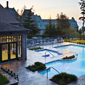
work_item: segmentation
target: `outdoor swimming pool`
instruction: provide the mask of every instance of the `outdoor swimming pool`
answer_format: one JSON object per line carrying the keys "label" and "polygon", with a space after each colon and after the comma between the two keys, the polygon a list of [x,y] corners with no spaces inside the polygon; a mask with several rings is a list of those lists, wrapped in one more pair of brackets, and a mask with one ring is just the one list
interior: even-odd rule
{"label": "outdoor swimming pool", "polygon": [[[60,72],[65,72],[76,75],[78,77],[85,74],[85,47],[81,46],[74,45],[71,45],[67,46],[58,47],[55,49],[61,49],[66,50],[66,49],[70,51],[78,53],[77,58],[76,60],[68,61],[57,61],[49,63],[46,64],[47,67],[53,67],[59,71]],[[58,74],[55,70],[51,68],[51,69],[48,70],[48,77],[50,78],[55,75]],[[39,73],[41,73],[42,74],[46,76],[47,76],[47,71],[46,70]]]}
{"label": "outdoor swimming pool", "polygon": [[57,55],[61,55],[63,54],[59,53],[56,51],[46,49],[40,50],[39,50],[35,52],[43,53],[43,56],[41,57],[49,57]]}

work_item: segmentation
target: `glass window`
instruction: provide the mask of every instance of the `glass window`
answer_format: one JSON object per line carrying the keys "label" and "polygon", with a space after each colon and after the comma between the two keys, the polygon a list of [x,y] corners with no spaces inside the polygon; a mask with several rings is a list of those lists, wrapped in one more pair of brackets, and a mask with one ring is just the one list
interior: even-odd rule
{"label": "glass window", "polygon": [[8,42],[11,42],[11,36],[8,37]]}
{"label": "glass window", "polygon": [[4,44],[3,46],[2,44],[2,61],[7,60],[8,60],[8,44]]}
{"label": "glass window", "polygon": [[14,40],[12,35],[11,38],[12,43]]}
{"label": "glass window", "polygon": [[6,37],[2,37],[2,42],[5,43],[6,41]]}
{"label": "glass window", "polygon": [[2,43],[2,37],[0,37],[0,43]]}
{"label": "glass window", "polygon": [[[18,52],[18,57],[21,57],[21,35],[17,36],[8,36],[0,37],[0,43],[2,43],[13,42],[17,42],[18,46],[17,44]],[[11,44],[11,46],[12,46],[12,45]],[[11,52],[11,54],[12,54],[12,53]]]}
{"label": "glass window", "polygon": [[11,59],[15,59],[16,57],[16,43],[12,43],[14,44],[10,44],[10,57]]}

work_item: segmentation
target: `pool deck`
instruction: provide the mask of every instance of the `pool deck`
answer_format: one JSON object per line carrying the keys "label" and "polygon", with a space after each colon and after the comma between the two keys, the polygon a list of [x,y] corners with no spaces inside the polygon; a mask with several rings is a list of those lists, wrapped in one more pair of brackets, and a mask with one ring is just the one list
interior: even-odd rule
{"label": "pool deck", "polygon": [[[64,54],[62,55],[54,55],[54,57],[53,57],[48,58],[47,56],[46,60],[44,57],[41,56],[44,54],[33,51],[30,51],[27,47],[27,60],[13,61],[7,62],[2,64],[3,67],[6,67],[10,69],[14,72],[19,75],[19,85],[59,85],[57,84],[56,84],[51,81],[45,76],[36,71],[37,72],[33,72],[25,68],[26,67],[29,65],[31,65],[35,63],[33,62],[39,61],[45,63],[51,62],[57,60],[61,59],[63,56],[64,55],[72,55],[77,53],[67,51],[66,49],[66,51],[62,50],[58,50],[54,48],[53,47],[65,45],[69,45],[71,43],[57,43],[59,44],[50,45],[46,45],[40,46],[45,49],[49,49],[57,51],[60,53]],[[79,77],[77,82],[75,82],[67,85],[85,85],[85,75],[84,75],[80,77]]]}
{"label": "pool deck", "polygon": [[[61,60],[61,58],[66,57],[66,56],[76,55],[77,53],[71,52],[69,50],[63,50],[64,49],[60,50],[56,48],[55,47],[63,46],[63,45],[69,45],[70,43],[58,43],[58,44],[54,44],[54,45],[43,45],[43,46],[40,46],[41,48],[43,48],[43,49],[48,49],[49,50],[55,51],[62,54],[62,55],[58,55],[58,54],[54,53],[51,52],[51,54],[48,51],[44,51],[44,52],[36,52],[36,51],[32,51],[28,49],[27,51],[28,54],[26,55],[31,57],[28,57],[29,62],[31,62],[33,64],[34,62],[39,61],[43,63],[49,63],[49,62],[56,61],[56,60]],[[50,57],[43,57],[45,54],[50,54]],[[51,54],[52,54],[52,55]]]}

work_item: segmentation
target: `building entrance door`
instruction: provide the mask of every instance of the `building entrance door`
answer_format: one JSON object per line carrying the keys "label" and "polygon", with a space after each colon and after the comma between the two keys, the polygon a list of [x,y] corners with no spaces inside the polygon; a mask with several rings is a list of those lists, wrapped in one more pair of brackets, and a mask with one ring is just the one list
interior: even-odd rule
{"label": "building entrance door", "polygon": [[1,45],[1,49],[2,53],[1,51],[2,55],[1,53],[2,57],[2,61],[4,61],[8,60],[8,51],[9,53],[8,48],[8,44],[3,44]]}
{"label": "building entrance door", "polygon": [[18,54],[17,53],[17,43],[13,43],[15,42],[11,43],[13,42],[9,43],[1,43],[0,46],[0,57],[1,55],[0,60],[1,62],[5,61],[14,60],[12,59],[17,59]]}

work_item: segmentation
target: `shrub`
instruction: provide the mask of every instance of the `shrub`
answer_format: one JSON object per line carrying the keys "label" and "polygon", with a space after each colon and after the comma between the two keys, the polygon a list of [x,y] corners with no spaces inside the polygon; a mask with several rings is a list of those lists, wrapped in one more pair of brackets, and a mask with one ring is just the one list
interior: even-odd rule
{"label": "shrub", "polygon": [[71,81],[69,77],[67,80],[69,83]]}
{"label": "shrub", "polygon": [[46,68],[44,64],[37,66],[37,70],[42,70]]}
{"label": "shrub", "polygon": [[9,79],[7,77],[0,73],[0,85],[4,84],[9,83]]}
{"label": "shrub", "polygon": [[65,42],[70,42],[70,39],[64,39]]}
{"label": "shrub", "polygon": [[45,64],[44,64],[40,62],[35,62],[35,64],[31,66],[30,65],[26,68],[28,69],[34,72],[34,71],[38,71],[46,69],[46,68]]}
{"label": "shrub", "polygon": [[39,62],[35,62],[35,65],[39,66],[39,65],[43,63]]}
{"label": "shrub", "polygon": [[49,37],[48,34],[45,34],[41,35],[42,37],[43,38]]}
{"label": "shrub", "polygon": [[61,80],[60,85],[67,85],[62,81]]}
{"label": "shrub", "polygon": [[34,35],[33,34],[29,34],[28,33],[27,38],[31,39]]}
{"label": "shrub", "polygon": [[72,59],[76,57],[73,55],[68,57],[67,56],[62,59]]}
{"label": "shrub", "polygon": [[53,76],[51,80],[52,81],[60,85],[67,85],[67,84],[72,82],[77,81],[77,77],[75,75],[64,73],[60,73],[60,74]]}
{"label": "shrub", "polygon": [[32,48],[29,48],[29,50],[34,50],[43,49],[40,47],[36,47]]}

